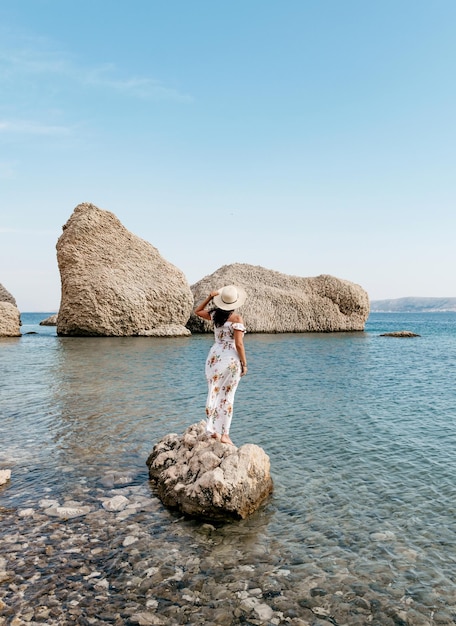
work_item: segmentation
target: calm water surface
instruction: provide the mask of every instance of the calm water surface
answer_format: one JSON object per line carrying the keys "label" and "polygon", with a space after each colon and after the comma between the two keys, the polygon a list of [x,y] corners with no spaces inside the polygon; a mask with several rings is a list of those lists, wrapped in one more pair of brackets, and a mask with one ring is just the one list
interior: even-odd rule
{"label": "calm water surface", "polygon": [[[236,445],[253,442],[263,447],[270,457],[275,492],[263,510],[245,522],[218,529],[220,545],[228,546],[226,569],[233,554],[238,550],[252,567],[266,555],[284,572],[285,587],[308,581],[309,589],[326,586],[326,593],[336,594],[346,581],[366,588],[385,609],[395,608],[393,624],[456,624],[456,314],[376,314],[371,314],[364,333],[247,335],[245,340],[250,370],[237,392],[231,436]],[[48,314],[23,314],[22,338],[0,339],[0,468],[11,468],[12,480],[0,490],[0,533],[12,525],[19,510],[36,505],[44,497],[67,500],[75,489],[88,495],[107,488],[106,477],[112,469],[129,476],[132,485],[148,489],[146,459],[156,441],[171,431],[181,433],[189,425],[203,418],[206,393],[204,362],[212,337],[168,338],[58,338],[54,328],[36,325]],[[208,547],[198,540],[198,524],[180,519],[158,506],[159,526],[152,531],[167,540],[171,528],[180,523],[179,550],[200,553]],[[408,329],[422,335],[411,340],[379,337],[384,331]],[[222,582],[224,569],[223,552],[218,554]]]}

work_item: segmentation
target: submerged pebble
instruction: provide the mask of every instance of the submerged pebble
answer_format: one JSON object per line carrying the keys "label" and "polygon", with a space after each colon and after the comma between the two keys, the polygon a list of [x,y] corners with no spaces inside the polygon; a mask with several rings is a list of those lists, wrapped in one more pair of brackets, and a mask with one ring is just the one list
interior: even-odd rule
{"label": "submerged pebble", "polygon": [[11,478],[11,470],[7,469],[5,470],[0,470],[0,485],[2,485],[8,482]]}

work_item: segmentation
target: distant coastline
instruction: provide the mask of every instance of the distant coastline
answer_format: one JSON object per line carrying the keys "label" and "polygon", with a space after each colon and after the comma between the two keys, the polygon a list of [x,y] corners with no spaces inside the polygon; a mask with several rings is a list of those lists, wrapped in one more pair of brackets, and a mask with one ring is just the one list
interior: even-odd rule
{"label": "distant coastline", "polygon": [[396,299],[374,300],[370,302],[370,308],[371,312],[389,312],[393,313],[402,312],[430,313],[435,312],[456,312],[456,297],[452,298],[413,297],[405,297]]}

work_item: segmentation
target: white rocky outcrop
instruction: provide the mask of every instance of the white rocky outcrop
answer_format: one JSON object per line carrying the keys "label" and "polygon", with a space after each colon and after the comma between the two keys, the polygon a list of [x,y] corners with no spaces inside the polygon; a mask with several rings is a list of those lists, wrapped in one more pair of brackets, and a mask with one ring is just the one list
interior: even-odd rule
{"label": "white rocky outcrop", "polygon": [[20,313],[16,306],[8,302],[0,302],[0,337],[16,337],[21,336],[20,328],[21,324],[20,317]]}
{"label": "white rocky outcrop", "polygon": [[155,247],[128,231],[113,213],[98,208],[92,204],[84,203],[77,206],[67,222],[57,243],[57,257],[61,278],[62,292],[56,332],[60,335],[95,335],[118,336],[147,335],[188,335],[189,331],[185,327],[193,305],[192,293],[183,272],[163,258]]}
{"label": "white rocky outcrop", "polygon": [[147,461],[149,475],[159,497],[166,506],[180,510],[184,514],[204,519],[218,521],[227,521],[245,518],[259,508],[273,490],[269,458],[261,447],[251,444],[246,444],[238,448],[207,437],[204,421],[189,427],[181,437],[176,434],[169,434],[156,444]]}
{"label": "white rocky outcrop", "polygon": [[20,315],[16,302],[13,296],[0,284],[0,337],[14,337],[21,336],[20,328],[21,324]]}
{"label": "white rocky outcrop", "polygon": [[18,306],[15,299],[9,291],[1,284],[0,285],[0,302],[8,302],[14,305],[14,306]]}
{"label": "white rocky outcrop", "polygon": [[45,326],[56,326],[57,324],[58,313],[56,313],[46,318],[40,322],[40,325]]}
{"label": "white rocky outcrop", "polygon": [[[369,296],[362,287],[354,283],[328,275],[306,278],[284,274],[258,266],[246,264],[233,264],[224,266],[212,274],[205,277],[191,287],[196,303],[204,300],[211,290],[218,289],[227,284],[236,284],[243,287],[247,293],[247,301],[239,310],[243,317],[248,331],[258,333],[313,332],[363,331],[369,312]],[[211,325],[193,314],[186,326],[193,332],[211,332]]]}

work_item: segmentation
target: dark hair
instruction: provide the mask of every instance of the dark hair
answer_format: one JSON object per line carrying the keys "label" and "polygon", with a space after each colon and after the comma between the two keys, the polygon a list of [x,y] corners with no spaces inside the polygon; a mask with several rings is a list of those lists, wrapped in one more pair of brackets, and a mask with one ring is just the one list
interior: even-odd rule
{"label": "dark hair", "polygon": [[219,308],[215,308],[212,312],[211,310],[211,316],[214,323],[216,327],[220,327],[224,325],[224,324],[228,319],[232,311],[223,310]]}

